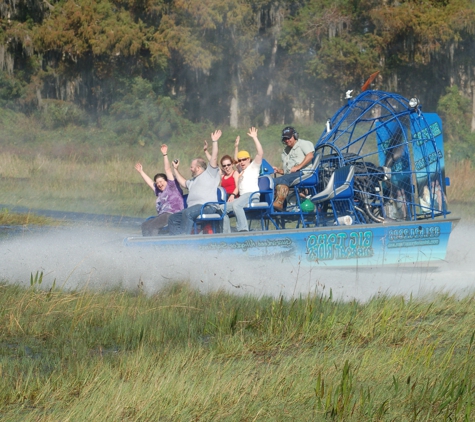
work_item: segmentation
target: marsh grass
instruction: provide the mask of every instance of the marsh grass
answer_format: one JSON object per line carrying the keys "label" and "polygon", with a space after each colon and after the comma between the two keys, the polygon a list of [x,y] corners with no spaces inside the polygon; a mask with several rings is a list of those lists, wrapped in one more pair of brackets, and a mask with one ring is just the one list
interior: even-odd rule
{"label": "marsh grass", "polygon": [[0,226],[57,226],[65,223],[48,217],[40,216],[30,213],[23,214],[11,212],[7,209],[0,209]]}
{"label": "marsh grass", "polygon": [[458,162],[449,164],[447,168],[447,173],[450,177],[450,187],[447,188],[447,193],[449,205],[450,208],[453,213],[460,216],[466,220],[474,220],[475,212],[475,170],[470,159]]}
{"label": "marsh grass", "polygon": [[[113,148],[93,161],[89,161],[79,154],[68,155],[62,158],[39,154],[31,155],[21,155],[12,151],[4,151],[0,156],[0,160],[2,191],[0,203],[4,204],[43,209],[136,216],[144,217],[155,213],[153,195],[134,168],[135,161],[142,161],[145,170],[150,176],[163,171],[163,164],[156,160],[155,151],[150,148],[133,148],[119,156]],[[450,209],[464,216],[475,215],[475,171],[469,161],[449,165],[447,172],[451,180],[451,185],[447,190]],[[182,172],[188,176],[188,163],[191,157],[200,153],[196,149],[192,151],[179,149],[178,157],[182,162]]]}
{"label": "marsh grass", "polygon": [[474,328],[473,297],[459,298],[439,294],[429,300],[378,297],[365,304],[337,302],[328,297],[309,296],[291,300],[230,295],[220,291],[202,294],[185,284],[170,285],[154,296],[145,296],[139,287],[135,293],[117,289],[101,293],[90,291],[64,292],[53,289],[41,291],[35,283],[28,288],[5,284],[0,286],[0,419],[34,421],[80,420],[128,421],[175,420],[246,420],[435,421],[473,421],[474,379]]}
{"label": "marsh grass", "polygon": [[[0,178],[2,185],[0,204],[20,206],[29,208],[144,217],[156,214],[153,193],[133,167],[137,161],[142,162],[144,169],[150,177],[164,171],[162,157],[158,145],[148,145],[143,147],[138,144],[130,146],[123,145],[89,146],[82,141],[73,142],[69,133],[64,133],[64,138],[53,141],[49,139],[40,145],[24,144],[6,146],[0,156]],[[182,174],[189,178],[189,164],[192,157],[203,156],[203,139],[209,139],[209,133],[203,133],[202,139],[180,139],[169,142],[170,156],[180,160]],[[260,137],[266,151],[266,157],[271,163],[279,162],[280,140],[280,128],[275,127],[260,131]],[[246,131],[230,131],[226,131],[220,142],[220,157],[226,153],[233,155],[235,138],[239,133],[241,137],[240,148],[253,152],[252,140],[246,135]],[[307,132],[317,132],[316,127],[308,127]],[[55,132],[54,137],[60,136]]]}
{"label": "marsh grass", "polygon": [[[153,194],[133,167],[139,160],[150,177],[164,170],[159,148],[160,144],[118,144],[115,134],[96,127],[85,128],[70,126],[54,131],[41,129],[28,117],[6,113],[0,120],[0,128],[4,136],[2,152],[0,156],[0,182],[2,186],[0,204],[23,207],[66,211],[146,217],[155,214]],[[448,189],[449,208],[453,208],[458,215],[475,215],[475,183],[474,170],[470,161],[456,162],[447,161],[447,174],[451,180],[451,185]],[[180,138],[173,137],[164,141],[169,145],[170,158],[180,158],[182,175],[189,176],[189,164],[192,157],[203,156],[203,140],[208,139],[213,128],[208,125],[194,127],[194,132]],[[259,137],[263,145],[266,159],[272,164],[279,163],[281,147],[280,138],[281,126],[273,126],[259,131]],[[240,148],[249,150],[253,154],[254,148],[246,130],[233,130],[226,128],[220,141],[220,156],[233,153],[235,136],[241,135]],[[301,137],[316,142],[324,125],[299,126]]]}
{"label": "marsh grass", "polygon": [[[0,204],[32,208],[146,217],[155,214],[154,198],[153,193],[133,167],[137,161],[142,162],[145,171],[152,177],[156,173],[164,171],[159,145],[115,145],[108,137],[101,146],[96,138],[101,139],[106,136],[101,132],[87,129],[91,139],[88,143],[83,138],[85,129],[74,131],[70,128],[62,131],[61,136],[53,131],[47,140],[43,131],[36,129],[42,141],[7,143],[0,155],[0,181],[2,185]],[[189,163],[193,157],[203,156],[203,141],[209,138],[211,128],[206,128],[206,132],[198,137],[167,140],[171,158],[178,158],[181,163],[180,170],[185,177],[189,177]],[[274,127],[258,132],[266,152],[266,158],[272,163],[280,163],[280,128]],[[254,153],[252,141],[243,130],[239,131],[226,130],[220,142],[220,156],[227,154],[233,155],[235,138],[239,133],[241,137],[240,148]],[[306,127],[308,134],[321,132],[318,126]]]}

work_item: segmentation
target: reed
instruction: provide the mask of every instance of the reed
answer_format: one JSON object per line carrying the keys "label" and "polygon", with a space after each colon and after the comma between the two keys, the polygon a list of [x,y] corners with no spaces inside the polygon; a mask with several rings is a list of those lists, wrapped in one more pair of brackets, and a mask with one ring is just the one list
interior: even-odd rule
{"label": "reed", "polygon": [[331,420],[350,421],[373,420],[412,420],[468,421],[474,418],[473,353],[474,331],[473,296],[461,299],[446,294],[423,299],[376,297],[365,304],[339,302],[323,296],[309,296],[291,299],[236,296],[218,291],[203,295],[185,284],[172,284],[153,296],[144,295],[139,286],[134,293],[116,289],[108,291],[62,291],[58,289],[40,290],[38,275],[32,275],[29,288],[5,284],[0,286],[0,419],[5,420],[46,421],[69,420]]}

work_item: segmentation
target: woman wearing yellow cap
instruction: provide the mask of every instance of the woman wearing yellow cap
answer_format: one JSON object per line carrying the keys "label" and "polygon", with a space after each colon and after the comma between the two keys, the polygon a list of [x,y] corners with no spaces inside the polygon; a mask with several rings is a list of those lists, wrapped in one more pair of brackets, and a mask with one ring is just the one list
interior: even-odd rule
{"label": "woman wearing yellow cap", "polygon": [[[226,208],[227,213],[234,211],[237,222],[237,230],[241,232],[248,231],[248,224],[244,209],[249,206],[249,199],[252,193],[259,190],[258,181],[262,161],[264,152],[257,136],[257,129],[253,127],[249,129],[248,135],[253,139],[257,152],[253,161],[248,151],[242,150],[237,153],[237,160],[241,170],[238,180],[239,198],[234,199],[231,195]],[[231,233],[228,214],[223,219],[223,233]],[[254,200],[259,201],[258,196]]]}

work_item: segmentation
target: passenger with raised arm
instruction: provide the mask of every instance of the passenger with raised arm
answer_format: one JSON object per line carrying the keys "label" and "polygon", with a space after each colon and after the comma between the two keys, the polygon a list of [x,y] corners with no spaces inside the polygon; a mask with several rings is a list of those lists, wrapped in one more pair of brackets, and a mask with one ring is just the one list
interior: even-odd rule
{"label": "passenger with raised arm", "polygon": [[135,168],[154,192],[156,197],[156,206],[157,216],[146,220],[141,226],[143,236],[151,236],[163,234],[168,224],[169,217],[174,213],[179,212],[184,209],[182,191],[178,183],[174,178],[169,162],[167,153],[168,149],[167,145],[163,144],[161,150],[163,156],[164,162],[165,173],[159,173],[155,175],[153,180],[143,171],[143,167],[141,163],[136,163]]}
{"label": "passenger with raised arm", "polygon": [[239,134],[236,138],[234,146],[234,162],[237,163],[237,168],[238,172],[241,172],[241,168],[238,162],[238,155],[239,149],[240,137]]}
{"label": "passenger with raised arm", "polygon": [[[228,196],[234,195],[235,198],[238,197],[238,178],[239,174],[234,167],[234,163],[237,162],[237,157],[234,161],[230,155],[225,155],[220,159],[221,169],[221,185],[225,190]],[[208,151],[208,143],[205,139],[203,149],[209,161],[212,155]]]}
{"label": "passenger with raised arm", "polygon": [[[250,197],[252,193],[259,191],[258,180],[264,152],[257,136],[257,129],[253,127],[249,129],[248,135],[253,139],[257,152],[253,161],[251,158],[249,152],[242,150],[237,153],[238,163],[242,169],[238,180],[239,198],[235,198],[231,194],[226,207],[227,214],[233,211],[236,217],[238,231],[243,232],[248,231],[248,224],[244,209],[249,206]],[[231,233],[229,217],[226,215],[223,220],[223,233]],[[259,197],[257,194],[253,201],[259,201]]]}
{"label": "passenger with raised arm", "polygon": [[232,158],[228,155],[224,155],[220,160],[222,172],[221,185],[225,190],[228,196],[228,201],[231,201],[239,196],[238,183],[239,173],[234,167],[234,163]]}
{"label": "passenger with raised arm", "polygon": [[[237,163],[237,156],[239,140],[240,137],[238,136],[235,143],[235,159],[228,155],[224,155],[220,160],[221,168],[221,185],[225,190],[228,196],[228,201],[230,200],[230,196],[233,195],[236,199],[238,196],[238,180],[239,172],[235,170],[234,164]],[[209,161],[211,156],[208,151],[208,143],[205,139],[203,149]]]}
{"label": "passenger with raised arm", "polygon": [[[202,205],[208,202],[217,202],[217,191],[220,181],[220,175],[217,158],[218,154],[218,141],[222,134],[221,130],[217,130],[211,134],[212,144],[212,151],[208,164],[201,158],[196,158],[192,160],[190,167],[192,177],[188,181],[183,177],[179,171],[179,160],[173,161],[173,168],[175,177],[178,181],[181,187],[188,189],[187,206],[183,211],[173,214],[169,219],[169,235],[191,234],[194,221],[200,214]],[[209,212],[213,212],[211,206]]]}
{"label": "passenger with raised arm", "polygon": [[282,142],[285,146],[281,154],[283,166],[282,168],[273,167],[275,173],[283,175],[273,180],[276,187],[275,192],[275,200],[273,204],[274,209],[278,211],[282,211],[284,207],[284,202],[289,192],[289,187],[296,179],[300,177],[301,171],[311,165],[314,155],[315,146],[309,141],[299,139],[297,131],[292,127],[283,128],[282,135]]}
{"label": "passenger with raised arm", "polygon": [[207,140],[204,140],[204,143],[203,150],[205,154],[206,158],[208,162],[211,160],[211,155],[208,150],[208,144]]}

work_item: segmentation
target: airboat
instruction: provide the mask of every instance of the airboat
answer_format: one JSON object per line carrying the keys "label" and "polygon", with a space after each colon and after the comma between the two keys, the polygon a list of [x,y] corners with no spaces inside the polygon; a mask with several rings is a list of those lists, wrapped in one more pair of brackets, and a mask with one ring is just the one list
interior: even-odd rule
{"label": "airboat", "polygon": [[[424,113],[417,98],[407,99],[400,95],[382,91],[364,90],[353,99],[349,90],[346,96],[346,103],[329,119],[323,132],[316,143],[313,165],[310,171],[303,173],[291,189],[292,195],[287,198],[286,209],[278,212],[273,209],[273,178],[268,166],[263,166],[259,183],[259,202],[250,203],[247,213],[252,229],[248,232],[226,234],[218,233],[183,236],[129,237],[124,241],[127,246],[155,248],[174,251],[178,248],[230,259],[236,257],[269,261],[290,260],[302,265],[349,266],[368,266],[410,264],[445,259],[450,235],[459,219],[450,215],[447,202],[446,189],[451,183],[445,172],[442,120],[436,113]],[[201,215],[197,228],[220,223],[221,213]],[[260,225],[257,229],[252,227],[256,219]]]}

